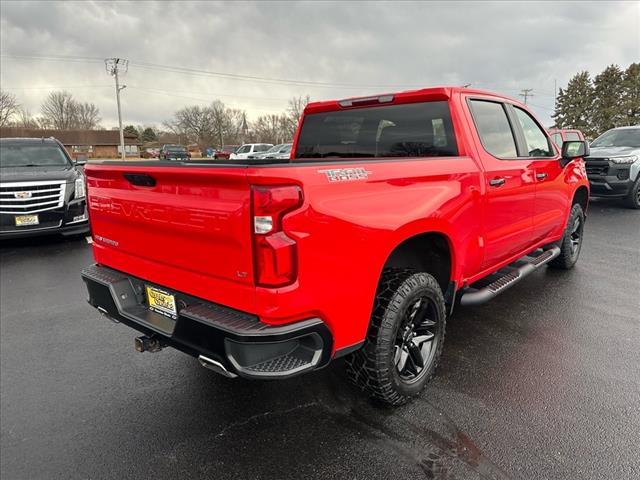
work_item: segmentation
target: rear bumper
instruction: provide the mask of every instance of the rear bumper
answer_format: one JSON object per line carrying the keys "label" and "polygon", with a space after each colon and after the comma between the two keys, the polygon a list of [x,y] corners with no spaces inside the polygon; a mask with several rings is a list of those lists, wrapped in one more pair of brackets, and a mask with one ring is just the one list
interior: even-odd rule
{"label": "rear bumper", "polygon": [[[254,315],[235,310],[159,286],[103,266],[94,265],[83,270],[82,277],[87,286],[89,303],[110,319],[124,324],[155,339],[163,346],[170,346],[200,359],[203,365],[231,376],[260,379],[286,378],[323,367],[331,360],[333,338],[326,324],[319,319],[313,318],[281,326],[273,326],[263,323]],[[175,296],[178,312],[176,319],[149,310],[145,296],[145,285],[158,287]]]}

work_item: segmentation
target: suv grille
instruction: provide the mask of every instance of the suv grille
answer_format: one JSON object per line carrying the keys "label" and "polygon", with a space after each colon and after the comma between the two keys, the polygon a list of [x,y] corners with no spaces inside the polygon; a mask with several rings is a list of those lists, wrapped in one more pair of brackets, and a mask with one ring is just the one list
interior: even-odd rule
{"label": "suv grille", "polygon": [[593,158],[588,158],[586,161],[586,170],[588,175],[596,175],[605,176],[608,174],[609,164],[608,160],[603,158],[603,159],[597,158],[599,159]]}
{"label": "suv grille", "polygon": [[66,183],[63,181],[40,181],[36,182],[0,183],[0,213],[7,214],[15,214],[19,215],[37,213],[62,207],[64,203],[66,188]]}

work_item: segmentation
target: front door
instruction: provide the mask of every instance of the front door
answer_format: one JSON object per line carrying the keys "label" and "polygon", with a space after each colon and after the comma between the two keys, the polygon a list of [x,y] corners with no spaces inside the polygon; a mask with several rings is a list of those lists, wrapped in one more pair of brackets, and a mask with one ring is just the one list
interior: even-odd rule
{"label": "front door", "polygon": [[533,216],[533,228],[532,237],[533,243],[539,242],[562,233],[566,222],[566,214],[571,200],[568,196],[565,181],[565,171],[560,162],[560,155],[551,143],[547,134],[531,115],[523,109],[516,106],[511,106],[514,116],[517,120],[521,135],[519,140],[523,145],[522,154],[527,156],[534,166],[535,170],[535,202]]}

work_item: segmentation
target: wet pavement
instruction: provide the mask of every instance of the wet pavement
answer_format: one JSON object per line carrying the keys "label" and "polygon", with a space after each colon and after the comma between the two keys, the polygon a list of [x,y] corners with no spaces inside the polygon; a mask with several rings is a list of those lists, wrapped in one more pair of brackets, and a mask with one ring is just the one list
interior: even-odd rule
{"label": "wet pavement", "polygon": [[612,202],[592,202],[581,260],[571,273],[542,269],[482,308],[459,308],[449,322],[443,360],[434,380],[415,402],[394,410],[374,406],[346,383],[340,361],[316,373],[281,382],[252,382],[226,379],[200,367],[195,359],[167,348],[158,354],[139,354],[133,350],[134,331],[104,319],[87,305],[79,271],[92,261],[90,247],[83,239],[11,241],[0,244],[0,364],[1,410],[0,475],[2,479],[105,478],[241,478],[336,478],[353,479],[428,478],[617,479],[640,478],[640,211],[629,211]]}

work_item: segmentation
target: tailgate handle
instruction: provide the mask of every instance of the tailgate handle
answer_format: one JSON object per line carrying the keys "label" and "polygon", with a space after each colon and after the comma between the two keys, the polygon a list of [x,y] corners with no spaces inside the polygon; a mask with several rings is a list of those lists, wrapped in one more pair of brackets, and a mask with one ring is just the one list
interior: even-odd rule
{"label": "tailgate handle", "polygon": [[125,173],[124,176],[130,183],[137,186],[152,187],[156,186],[156,180],[151,176],[147,174],[143,174]]}

